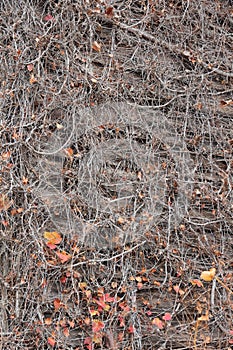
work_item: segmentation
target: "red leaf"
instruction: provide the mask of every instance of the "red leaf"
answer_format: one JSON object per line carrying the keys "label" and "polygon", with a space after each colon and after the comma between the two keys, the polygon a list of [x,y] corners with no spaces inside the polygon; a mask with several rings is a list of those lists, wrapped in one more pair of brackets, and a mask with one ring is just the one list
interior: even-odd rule
{"label": "red leaf", "polygon": [[114,7],[110,6],[106,8],[105,13],[108,17],[113,17],[114,14],[113,9],[113,8]]}
{"label": "red leaf", "polygon": [[164,324],[157,316],[154,320],[153,318],[152,324],[156,326],[157,328],[162,329],[164,328]]}
{"label": "red leaf", "polygon": [[45,22],[46,21],[54,21],[54,17],[51,15],[49,14],[47,15],[43,18]]}
{"label": "red leaf", "polygon": [[169,313],[164,313],[166,314],[162,317],[164,321],[170,321],[172,319],[172,315]]}
{"label": "red leaf", "polygon": [[63,330],[63,332],[65,336],[65,337],[69,337],[69,330],[66,326]]}
{"label": "red leaf", "polygon": [[128,329],[128,332],[131,334],[135,332],[135,329],[133,325],[130,325]]}
{"label": "red leaf", "polygon": [[178,285],[174,285],[173,288],[174,291],[178,294],[178,292],[181,296],[185,293]]}
{"label": "red leaf", "polygon": [[143,287],[143,283],[139,282],[137,284],[137,288],[140,289],[144,288]]}
{"label": "red leaf", "polygon": [[74,328],[75,324],[75,322],[73,321],[68,321],[69,324],[71,328]]}
{"label": "red leaf", "polygon": [[49,346],[50,344],[53,348],[55,346],[56,342],[56,340],[54,338],[50,337],[47,339]]}
{"label": "red leaf", "polygon": [[189,281],[191,282],[193,286],[203,287],[203,283],[198,279],[193,279]]}
{"label": "red leaf", "polygon": [[71,255],[64,251],[60,252],[55,252],[57,256],[58,256],[61,261],[61,263],[64,263],[70,260],[72,257]]}
{"label": "red leaf", "polygon": [[103,301],[102,300],[98,300],[93,298],[93,300],[96,304],[100,306],[101,310],[99,311],[102,311],[102,309],[106,311],[108,311],[110,308],[110,306]]}
{"label": "red leaf", "polygon": [[48,247],[52,250],[56,249],[58,247],[56,245],[48,242],[46,243],[47,247]]}
{"label": "red leaf", "polygon": [[118,318],[120,322],[120,327],[124,327],[125,325],[125,320],[123,316],[119,315]]}
{"label": "red leaf", "polygon": [[60,282],[63,284],[65,284],[67,280],[67,277],[66,276],[62,276],[60,279]]}
{"label": "red leaf", "polygon": [[130,307],[125,303],[127,302],[121,302],[120,304],[119,302],[119,306],[123,311],[127,312],[126,313],[130,311]]}
{"label": "red leaf", "polygon": [[34,66],[32,65],[34,64],[29,64],[28,63],[27,68],[29,72],[33,71]]}
{"label": "red leaf", "polygon": [[94,346],[92,342],[92,338],[90,337],[88,337],[84,339],[84,346],[85,344],[88,350],[93,350],[94,348]]}
{"label": "red leaf", "polygon": [[93,320],[92,323],[92,329],[93,333],[95,333],[101,331],[104,327],[104,323],[102,321],[98,320]]}
{"label": "red leaf", "polygon": [[87,345],[92,343],[92,338],[90,337],[86,337],[84,340],[84,344]]}
{"label": "red leaf", "polygon": [[55,301],[53,302],[54,304],[55,311],[57,311],[62,305],[61,301],[59,301],[61,300],[57,298],[53,300]]}
{"label": "red leaf", "polygon": [[110,295],[111,294],[107,293],[106,294],[105,293],[103,297],[104,301],[108,302],[112,302],[115,301],[115,298],[110,296]]}

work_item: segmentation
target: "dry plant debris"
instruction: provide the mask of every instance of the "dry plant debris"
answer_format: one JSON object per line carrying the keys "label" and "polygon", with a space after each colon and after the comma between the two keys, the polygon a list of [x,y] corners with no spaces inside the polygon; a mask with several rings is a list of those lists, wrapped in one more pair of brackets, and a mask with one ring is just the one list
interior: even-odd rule
{"label": "dry plant debris", "polygon": [[[0,348],[4,350],[27,349],[93,350],[98,349],[124,350],[137,349],[230,350],[233,343],[233,253],[233,194],[232,189],[233,147],[233,75],[232,36],[233,14],[232,1],[196,0],[87,1],[81,0],[5,0],[0,2],[0,143]],[[183,158],[176,158],[177,143],[182,146]],[[193,173],[186,176],[181,164],[188,164]],[[179,220],[170,220],[172,212],[179,213]],[[118,239],[122,233],[126,239]]]}

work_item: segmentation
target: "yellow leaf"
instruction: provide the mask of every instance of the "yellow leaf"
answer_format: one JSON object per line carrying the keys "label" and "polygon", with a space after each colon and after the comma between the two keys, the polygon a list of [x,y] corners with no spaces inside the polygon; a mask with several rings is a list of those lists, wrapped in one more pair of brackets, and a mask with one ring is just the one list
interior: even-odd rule
{"label": "yellow leaf", "polygon": [[48,243],[53,244],[59,244],[62,240],[62,239],[61,235],[57,232],[56,231],[54,232],[49,232],[45,231],[44,234],[44,238],[48,240]]}
{"label": "yellow leaf", "polygon": [[214,268],[212,268],[208,271],[203,271],[201,274],[200,278],[207,282],[211,282],[214,278],[216,273],[216,269]]}

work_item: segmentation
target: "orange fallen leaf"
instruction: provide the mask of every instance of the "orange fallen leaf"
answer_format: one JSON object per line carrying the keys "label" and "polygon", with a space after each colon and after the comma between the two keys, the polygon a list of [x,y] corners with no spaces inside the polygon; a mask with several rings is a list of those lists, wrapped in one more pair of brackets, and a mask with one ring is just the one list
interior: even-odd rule
{"label": "orange fallen leaf", "polygon": [[29,184],[28,183],[28,177],[27,179],[24,175],[22,178],[22,183],[25,185]]}
{"label": "orange fallen leaf", "polygon": [[123,316],[119,315],[118,318],[118,319],[120,323],[120,325],[118,326],[123,327],[125,326],[125,320]]}
{"label": "orange fallen leaf", "polygon": [[203,271],[200,276],[200,278],[207,282],[211,282],[214,278],[216,273],[216,269],[214,268],[212,268],[208,271]]}
{"label": "orange fallen leaf", "polygon": [[55,301],[53,302],[55,311],[57,311],[62,305],[61,301],[59,301],[61,300],[57,298],[53,300]]}
{"label": "orange fallen leaf", "polygon": [[70,254],[64,251],[60,252],[55,252],[57,256],[58,256],[61,261],[62,264],[70,260],[72,257]]}
{"label": "orange fallen leaf", "polygon": [[71,148],[68,148],[64,149],[65,154],[69,157],[72,157],[73,155],[73,149]]}
{"label": "orange fallen leaf", "polygon": [[108,293],[104,294],[103,297],[104,301],[109,302],[114,302],[115,300],[115,298],[110,296],[110,294]]}
{"label": "orange fallen leaf", "polygon": [[173,289],[175,292],[180,294],[181,296],[184,295],[185,292],[177,285],[175,285],[174,284]]}
{"label": "orange fallen leaf", "polygon": [[84,319],[84,323],[87,325],[89,325],[91,321],[89,317],[87,317]]}
{"label": "orange fallen leaf", "polygon": [[91,291],[89,290],[85,290],[85,294],[88,299],[90,299],[92,295]]}
{"label": "orange fallen leaf", "polygon": [[75,324],[75,322],[73,321],[68,321],[70,327],[73,328],[74,328]]}
{"label": "orange fallen leaf", "polygon": [[193,286],[203,287],[203,283],[198,279],[193,279],[191,280],[190,281]]}
{"label": "orange fallen leaf", "polygon": [[103,322],[99,320],[93,320],[92,323],[92,329],[93,333],[95,333],[101,331],[105,326]]}
{"label": "orange fallen leaf", "polygon": [[103,334],[100,332],[98,332],[94,334],[92,338],[93,343],[97,344],[101,344],[102,342]]}
{"label": "orange fallen leaf", "polygon": [[8,151],[6,152],[5,152],[1,154],[1,158],[5,161],[9,159],[11,157],[11,153],[12,152]]}
{"label": "orange fallen leaf", "polygon": [[44,238],[48,240],[48,242],[46,243],[57,245],[55,244],[59,244],[62,240],[62,237],[61,236],[58,232],[54,231],[55,232],[49,232],[45,231],[44,234]]}
{"label": "orange fallen leaf", "polygon": [[45,318],[44,323],[47,325],[51,325],[52,323],[52,318]]}
{"label": "orange fallen leaf", "polygon": [[138,282],[142,282],[142,278],[139,276],[138,276],[134,279]]}
{"label": "orange fallen leaf", "polygon": [[11,211],[11,215],[13,216],[21,213],[25,210],[23,208],[20,208],[16,209],[12,209]]}
{"label": "orange fallen leaf", "polygon": [[227,106],[228,105],[233,105],[233,100],[232,99],[230,100],[221,100],[220,102],[220,106],[223,107]]}
{"label": "orange fallen leaf", "polygon": [[54,338],[50,337],[47,339],[49,346],[50,344],[53,348],[55,346],[56,342],[56,340]]}
{"label": "orange fallen leaf", "polygon": [[87,287],[87,283],[85,282],[79,282],[78,285],[81,290],[85,289]]}
{"label": "orange fallen leaf", "polygon": [[67,282],[67,277],[66,276],[62,276],[60,279],[60,281],[63,285],[64,284]]}
{"label": "orange fallen leaf", "polygon": [[34,75],[33,72],[30,77],[30,81],[29,79],[30,84],[33,84],[37,82],[37,80]]}
{"label": "orange fallen leaf", "polygon": [[66,326],[63,330],[63,335],[64,333],[65,337],[69,337],[69,330]]}
{"label": "orange fallen leaf", "polygon": [[57,245],[47,242],[46,244],[47,246],[48,247],[52,250],[57,248]]}
{"label": "orange fallen leaf", "polygon": [[162,329],[164,328],[164,324],[157,316],[156,318],[152,320],[152,324],[156,326],[157,328]]}
{"label": "orange fallen leaf", "polygon": [[101,313],[97,310],[91,309],[90,312],[91,316],[99,315]]}
{"label": "orange fallen leaf", "polygon": [[108,311],[110,308],[111,307],[102,300],[98,300],[94,298],[93,297],[93,302],[95,302],[100,308],[100,312],[103,308],[103,310]]}
{"label": "orange fallen leaf", "polygon": [[93,344],[92,339],[91,337],[88,337],[84,339],[84,345],[86,345],[87,349],[88,350],[93,350],[94,348]]}

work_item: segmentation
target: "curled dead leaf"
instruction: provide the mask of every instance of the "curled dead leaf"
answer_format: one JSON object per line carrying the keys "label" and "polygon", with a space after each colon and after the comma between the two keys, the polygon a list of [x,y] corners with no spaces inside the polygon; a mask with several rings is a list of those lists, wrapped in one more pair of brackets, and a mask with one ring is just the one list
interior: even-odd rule
{"label": "curled dead leaf", "polygon": [[94,41],[92,45],[92,49],[97,52],[100,52],[101,50],[101,45],[95,41]]}

